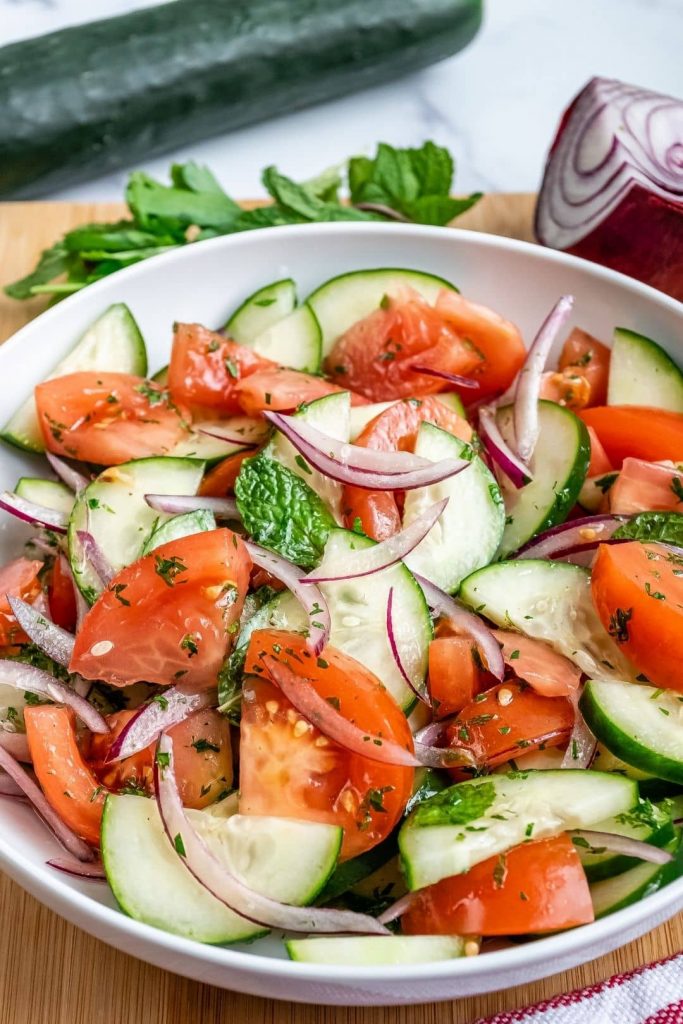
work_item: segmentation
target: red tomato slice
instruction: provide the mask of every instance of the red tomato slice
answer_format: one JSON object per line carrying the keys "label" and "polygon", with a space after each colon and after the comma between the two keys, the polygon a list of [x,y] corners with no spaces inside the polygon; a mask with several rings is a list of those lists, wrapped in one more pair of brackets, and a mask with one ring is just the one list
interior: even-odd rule
{"label": "red tomato slice", "polygon": [[[457,718],[446,730],[448,746],[470,749],[478,762],[490,766],[500,764],[520,753],[543,747],[559,746],[567,742],[574,723],[574,713],[570,701],[564,698],[542,696],[524,682],[509,680],[481,693],[460,712]],[[457,777],[461,777],[460,769],[454,769]]]}
{"label": "red tomato slice", "polygon": [[446,718],[460,711],[470,703],[479,692],[485,675],[482,670],[477,648],[474,642],[464,637],[451,636],[437,638],[429,644],[429,689],[435,718]]}
{"label": "red tomato slice", "polygon": [[28,638],[16,621],[8,600],[9,596],[18,597],[30,604],[34,602],[41,592],[38,574],[43,567],[43,562],[20,557],[0,568],[0,646],[27,642]]}
{"label": "red tomato slice", "polygon": [[493,632],[502,649],[504,660],[517,677],[529,683],[538,694],[547,697],[570,697],[577,692],[581,678],[581,672],[574,664],[541,641],[531,639],[511,631],[494,630]]}
{"label": "red tomato slice", "polygon": [[[422,422],[431,422],[469,443],[473,433],[469,423],[437,398],[430,396],[420,398],[410,398],[396,403],[381,413],[368,423],[354,443],[360,446],[383,451],[403,450],[413,452],[419,427]],[[343,507],[345,522],[349,528],[355,528],[357,519],[366,535],[380,542],[401,529],[401,519],[394,495],[389,492],[371,491],[347,485],[344,489]]]}
{"label": "red tomato slice", "polygon": [[617,514],[631,514],[643,511],[668,511],[683,512],[683,472],[661,465],[633,458],[625,458],[620,473],[608,492],[610,512]]}
{"label": "red tomato slice", "polygon": [[468,375],[482,360],[444,320],[438,313],[415,293],[407,292],[411,297],[389,298],[383,306],[353,325],[337,341],[325,361],[326,371],[336,383],[361,394],[373,401],[385,401],[407,397],[416,393],[430,394],[453,388],[446,380],[418,373],[412,368],[415,363],[456,374]]}
{"label": "red tomato slice", "polygon": [[260,356],[252,350],[198,324],[176,324],[168,374],[168,388],[175,403],[197,406],[226,413],[236,412],[240,409],[235,392],[237,382],[255,372],[277,366],[273,361]]}
{"label": "red tomato slice", "polygon": [[479,357],[479,363],[469,372],[479,383],[478,390],[462,393],[463,400],[469,402],[503,392],[511,385],[526,357],[526,349],[521,334],[516,326],[485,306],[471,302],[458,293],[444,290],[439,295],[436,306],[438,312]]}
{"label": "red tomato slice", "polygon": [[580,415],[586,425],[594,429],[610,461],[615,468],[619,468],[625,458],[632,457],[654,462],[669,460],[674,461],[683,459],[683,414],[652,408],[633,406],[600,406],[583,410]]}
{"label": "red tomato slice", "polygon": [[559,368],[563,370],[567,369],[574,373],[579,374],[587,381],[589,389],[586,405],[603,405],[606,401],[609,370],[611,355],[610,349],[588,333],[579,328],[574,328],[565,342],[559,361]]}
{"label": "red tomato slice", "polygon": [[99,846],[101,820],[106,792],[93,772],[86,763],[78,746],[73,712],[64,706],[43,705],[24,708],[27,738],[36,777],[49,803],[64,822],[82,839],[93,846]]}
{"label": "red tomato slice", "polygon": [[62,556],[55,559],[48,587],[48,600],[51,618],[56,624],[69,631],[74,633],[77,619],[77,609],[74,585],[71,575],[65,570]]}
{"label": "red tomato slice", "polygon": [[235,482],[245,459],[255,454],[254,450],[245,450],[230,455],[208,472],[201,483],[198,493],[202,496],[209,496],[222,497],[233,493]]}
{"label": "red tomato slice", "polygon": [[107,466],[145,457],[168,454],[187,434],[189,417],[186,411],[171,402],[168,392],[160,385],[142,378],[120,373],[78,372],[43,382],[35,388],[36,407],[46,447],[53,453]]}
{"label": "red tomato slice", "polygon": [[[285,368],[277,368],[272,370],[264,370],[251,375],[237,384],[236,393],[242,411],[251,416],[256,416],[265,411],[290,411],[305,403],[345,389],[328,382],[324,378]],[[359,396],[351,394],[351,405],[367,404],[366,400]]]}
{"label": "red tomato slice", "polygon": [[590,386],[587,378],[574,367],[567,367],[562,370],[545,372],[542,376],[540,394],[540,398],[551,401],[575,411],[587,406],[590,399]]}
{"label": "red tomato slice", "polygon": [[644,674],[656,687],[683,691],[683,678],[681,671],[683,650],[683,559],[659,545],[630,542],[611,546],[601,545],[592,570],[592,596],[601,621],[639,672]]}
{"label": "red tomato slice", "polygon": [[101,679],[115,686],[124,686],[140,680],[168,685],[180,680],[189,690],[215,686],[217,673],[228,651],[247,591],[251,562],[241,538],[227,529],[219,529],[170,541],[118,573],[87,614],[76,639],[69,670],[90,679]]}
{"label": "red tomato slice", "polygon": [[339,825],[344,828],[342,856],[345,860],[368,850],[385,838],[399,821],[412,791],[413,769],[381,764],[350,752],[329,739],[299,715],[274,684],[258,676],[263,670],[259,656],[261,652],[273,653],[294,671],[310,679],[317,692],[338,707],[341,713],[370,733],[381,734],[405,746],[412,742],[406,718],[377,678],[359,662],[329,646],[318,659],[312,658],[301,635],[277,630],[256,630],[251,637],[246,659],[240,739],[240,813],[266,815],[270,814]]}
{"label": "red tomato slice", "polygon": [[407,934],[452,934],[489,936],[534,934],[574,927],[595,920],[588,883],[578,854],[569,836],[563,835],[521,845],[498,857],[493,857],[475,866],[464,874],[446,878],[415,893],[407,913],[402,916],[402,931]]}
{"label": "red tomato slice", "polygon": [[595,431],[591,426],[587,428],[590,438],[591,456],[587,476],[589,478],[600,476],[608,473],[612,471],[613,467]]}

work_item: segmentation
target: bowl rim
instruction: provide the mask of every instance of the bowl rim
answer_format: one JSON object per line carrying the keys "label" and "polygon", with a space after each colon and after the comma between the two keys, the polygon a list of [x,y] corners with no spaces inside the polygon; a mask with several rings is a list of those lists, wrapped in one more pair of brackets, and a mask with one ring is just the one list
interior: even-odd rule
{"label": "bowl rim", "polygon": [[[16,881],[46,904],[68,917],[65,907],[80,919],[92,919],[109,931],[136,938],[196,962],[206,962],[217,968],[229,966],[247,975],[294,979],[304,982],[361,983],[404,981],[434,982],[450,978],[476,978],[547,962],[553,974],[558,960],[577,954],[583,946],[594,946],[649,921],[655,923],[667,916],[667,906],[683,901],[683,877],[650,896],[590,924],[480,956],[409,965],[359,966],[311,964],[247,952],[227,946],[209,945],[158,929],[127,916],[123,911],[105,905],[38,865],[21,860],[5,837],[0,834],[0,863]],[[598,281],[609,282],[680,317],[683,325],[683,304],[648,285],[606,268],[563,252],[545,248],[534,243],[467,229],[366,222],[336,222],[319,224],[286,225],[278,228],[278,236],[295,240],[315,234],[323,240],[350,234],[397,238],[409,245],[411,240],[451,238],[461,246],[523,254],[540,262],[579,268]],[[195,251],[238,249],[244,244],[260,245],[264,238],[272,238],[271,227],[193,243],[126,268],[75,293],[66,300],[70,311],[83,299],[112,289],[112,279],[124,286],[130,278],[158,274],[174,262],[192,261]],[[11,359],[18,347],[34,333],[58,323],[65,307],[63,301],[30,320],[0,346],[0,365]]]}

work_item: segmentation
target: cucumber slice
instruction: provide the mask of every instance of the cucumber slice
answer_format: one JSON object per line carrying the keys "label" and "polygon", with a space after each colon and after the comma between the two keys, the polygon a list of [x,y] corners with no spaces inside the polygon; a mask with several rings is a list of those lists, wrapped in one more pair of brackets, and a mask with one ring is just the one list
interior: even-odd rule
{"label": "cucumber slice", "polygon": [[251,347],[257,337],[293,312],[296,306],[296,286],[294,281],[289,278],[280,280],[261,288],[247,298],[228,320],[223,329],[226,334],[239,344]]}
{"label": "cucumber slice", "polygon": [[460,592],[462,601],[501,627],[516,630],[532,638],[542,640],[571,660],[588,675],[635,680],[634,670],[602,625],[593,605],[588,570],[567,563],[528,559],[507,561],[486,567],[474,573],[463,582]]}
{"label": "cucumber slice", "polygon": [[465,955],[465,940],[458,936],[440,936],[388,936],[294,939],[285,941],[285,947],[291,960],[308,963],[344,966],[367,967],[425,963],[457,958]]}
{"label": "cucumber slice", "polygon": [[[118,303],[109,307],[87,330],[71,350],[43,380],[48,380],[75,372],[93,370],[127,373],[145,377],[147,371],[147,356],[144,341],[134,317],[126,305]],[[17,447],[31,452],[44,452],[45,448],[36,413],[34,398],[31,393],[0,431],[0,438]]]}
{"label": "cucumber slice", "polygon": [[614,754],[636,768],[662,779],[683,785],[683,696],[675,691],[661,690],[645,685],[601,679],[587,681],[580,703],[581,710],[588,725],[598,739]]}
{"label": "cucumber slice", "polygon": [[[343,526],[342,500],[343,494],[342,485],[311,468],[290,442],[280,432],[276,431],[264,451],[265,455],[278,461],[306,482],[318,495],[328,508],[338,523]],[[295,415],[334,439],[348,442],[350,434],[350,394],[343,391],[324,396],[301,407]]]}
{"label": "cucumber slice", "polygon": [[457,290],[454,285],[442,278],[416,270],[394,268],[355,271],[337,276],[324,283],[309,296],[307,301],[311,305],[320,325],[322,333],[322,354],[323,358],[329,353],[335,342],[347,329],[379,307],[384,295],[402,286],[408,286],[416,291],[430,304],[434,303],[438,294],[442,289]]}
{"label": "cucumber slice", "polygon": [[560,770],[517,772],[473,779],[450,787],[418,806],[399,830],[399,849],[404,873],[409,888],[416,891],[445,877],[467,871],[476,864],[522,843],[529,838],[543,838],[571,828],[588,828],[598,821],[630,810],[638,801],[637,783],[620,776],[586,770]]}
{"label": "cucumber slice", "polygon": [[[394,623],[394,635],[404,669],[416,686],[421,686],[426,676],[429,644],[433,635],[432,622],[423,592],[407,568],[401,563],[366,577],[320,584],[329,605],[332,625],[329,643],[358,660],[377,676],[404,711],[408,712],[415,703],[415,694],[405,681],[391,652],[386,627],[386,613],[389,590],[393,588],[392,614]],[[258,628],[274,628],[298,631],[304,631],[309,625],[302,607],[289,592],[283,592],[261,609],[248,623],[249,634]],[[375,542],[368,538],[340,529],[330,531],[323,559],[317,571],[342,571],[351,552],[374,546]],[[242,644],[244,629],[239,639]]]}
{"label": "cucumber slice", "polygon": [[55,481],[41,478],[21,477],[14,488],[14,493],[27,500],[54,510],[70,515],[75,499],[74,493],[64,484],[60,481]]}
{"label": "cucumber slice", "polygon": [[676,412],[683,412],[683,374],[680,368],[659,344],[644,336],[624,328],[615,328],[609,371],[607,401],[609,405],[634,405],[651,407]]}
{"label": "cucumber slice", "polygon": [[[264,934],[264,929],[233,913],[210,893],[190,874],[167,840],[155,801],[137,796],[108,795],[104,809],[101,840],[102,860],[112,891],[123,911],[133,918],[175,934],[207,943],[236,942]],[[188,816],[215,856],[255,890],[274,899],[294,905],[305,905],[313,901],[335,867],[342,839],[341,827],[270,817],[234,815],[225,818],[190,810]]]}
{"label": "cucumber slice", "polygon": [[[531,465],[534,480],[519,490],[501,473],[501,487],[508,515],[501,547],[502,558],[515,551],[536,534],[564,521],[576,502],[587,474],[590,458],[590,439],[586,426],[573,412],[553,402],[539,401],[539,435]],[[507,443],[514,447],[513,406],[506,406],[497,412],[497,422],[502,435]]]}
{"label": "cucumber slice", "polygon": [[589,887],[596,920],[632,904],[657,891],[683,874],[683,856],[681,848],[680,834],[664,848],[675,857],[670,863],[663,865],[644,863],[612,878],[596,882]]}
{"label": "cucumber slice", "polygon": [[[535,750],[512,759],[499,765],[492,770],[496,774],[507,774],[512,771],[518,771],[560,769],[564,756],[564,751],[555,747]],[[605,770],[601,766],[598,770]]]}
{"label": "cucumber slice", "polygon": [[640,782],[652,780],[656,777],[649,773],[640,771],[614,755],[604,744],[598,743],[591,767],[600,771],[609,771],[618,772],[630,778]]}
{"label": "cucumber slice", "polygon": [[241,444],[223,440],[201,433],[202,429],[216,429],[229,434],[234,430],[237,438],[245,428],[245,424],[254,422],[249,417],[236,417],[228,420],[204,421],[194,423],[191,433],[176,444],[170,453],[172,457],[198,459],[210,466],[232,455],[244,450],[246,446]]}
{"label": "cucumber slice", "polygon": [[392,835],[376,846],[358,856],[338,864],[318,898],[317,902],[321,905],[325,905],[339,898],[373,876],[390,862],[396,860],[397,848],[395,836]]}
{"label": "cucumber slice", "polygon": [[[670,814],[664,809],[653,804],[643,802],[631,811],[596,823],[593,827],[595,831],[605,832],[646,842],[658,847],[664,847],[674,839],[674,829]],[[614,877],[642,864],[639,858],[630,857],[610,851],[594,852],[583,837],[574,837],[574,842],[589,882],[595,882]]]}
{"label": "cucumber slice", "polygon": [[158,370],[152,375],[151,379],[157,383],[164,385],[168,384],[169,365],[167,364]]}
{"label": "cucumber slice", "polygon": [[321,364],[321,330],[314,312],[308,304],[303,304],[283,319],[269,327],[249,344],[258,354],[283,366],[310,373],[317,373]]}
{"label": "cucumber slice", "polygon": [[216,529],[216,519],[212,512],[203,509],[177,515],[163,522],[154,529],[142,548],[141,554],[145,555],[166,543],[187,536]]}
{"label": "cucumber slice", "polygon": [[203,463],[195,460],[166,457],[155,457],[133,461],[105,469],[77,498],[69,521],[68,536],[69,559],[76,583],[86,599],[92,603],[102,589],[101,581],[87,560],[83,559],[80,543],[77,536],[78,530],[88,530],[104,552],[116,572],[140,557],[145,542],[156,525],[170,517],[151,509],[145,502],[144,495],[148,493],[194,495],[203,476]]}
{"label": "cucumber slice", "polygon": [[[370,421],[393,405],[398,404],[394,401],[385,402],[354,406],[350,409],[350,440],[354,442]],[[459,415],[466,419],[466,412],[461,399],[456,393],[443,392],[432,396]]]}
{"label": "cucumber slice", "polygon": [[446,431],[430,423],[422,423],[419,429],[415,450],[416,454],[435,462],[448,458],[467,458],[472,463],[460,473],[437,484],[407,492],[404,505],[403,524],[409,525],[434,503],[448,496],[449,502],[439,519],[419,545],[406,557],[405,562],[413,572],[421,574],[449,593],[456,590],[464,578],[493,559],[500,543],[505,525],[505,510],[497,482],[487,467],[470,446]]}

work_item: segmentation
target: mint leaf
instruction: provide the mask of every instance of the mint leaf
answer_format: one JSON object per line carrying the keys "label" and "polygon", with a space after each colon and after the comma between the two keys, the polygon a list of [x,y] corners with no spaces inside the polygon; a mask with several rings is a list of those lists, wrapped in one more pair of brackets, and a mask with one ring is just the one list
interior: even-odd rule
{"label": "mint leaf", "polygon": [[298,184],[291,179],[279,173],[274,166],[269,166],[263,171],[262,182],[269,194],[281,205],[307,220],[315,220],[318,214],[325,204],[313,192],[308,190],[306,186]]}
{"label": "mint leaf", "polygon": [[70,256],[63,242],[59,242],[50,248],[43,251],[36,267],[31,273],[5,287],[6,295],[16,299],[27,299],[32,296],[34,287],[43,285],[64,273],[69,269]]}
{"label": "mint leaf", "polygon": [[431,225],[442,226],[464,213],[477,203],[482,198],[482,193],[474,193],[468,197],[459,199],[447,196],[435,195],[423,196],[413,202],[406,205],[403,210],[414,222]]}
{"label": "mint leaf", "polygon": [[418,805],[412,816],[411,824],[416,827],[423,827],[445,825],[464,825],[483,816],[495,800],[495,785],[491,782],[462,782],[441,791]]}
{"label": "mint leaf", "polygon": [[643,542],[661,542],[683,547],[683,515],[676,513],[649,511],[637,514],[631,519],[619,527],[612,536],[616,539],[624,539],[637,540]]}
{"label": "mint leaf", "polygon": [[235,486],[235,494],[241,519],[249,535],[257,542],[275,551],[296,564],[311,569],[320,561],[331,528],[335,527],[335,521],[323,502],[305,481],[278,462],[262,454],[243,462]]}
{"label": "mint leaf", "polygon": [[413,171],[419,182],[419,192],[421,196],[442,195],[449,195],[454,175],[454,161],[448,150],[428,141],[419,149],[408,149]]}
{"label": "mint leaf", "polygon": [[136,221],[141,227],[153,230],[163,229],[168,225],[177,229],[197,225],[201,227],[213,227],[225,232],[240,213],[240,207],[222,191],[195,192],[189,189],[163,185],[143,172],[134,172],[130,177],[126,191],[126,199]]}
{"label": "mint leaf", "polygon": [[192,161],[182,164],[173,164],[171,168],[171,180],[177,188],[186,189],[198,193],[215,193],[227,199],[226,193],[209,168],[198,164]]}

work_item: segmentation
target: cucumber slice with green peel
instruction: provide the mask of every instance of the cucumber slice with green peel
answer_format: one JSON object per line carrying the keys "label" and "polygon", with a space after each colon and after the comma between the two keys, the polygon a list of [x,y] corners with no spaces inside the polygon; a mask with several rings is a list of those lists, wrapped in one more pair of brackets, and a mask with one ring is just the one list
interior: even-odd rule
{"label": "cucumber slice with green peel", "polygon": [[[538,403],[539,435],[530,467],[535,478],[528,484],[518,490],[501,472],[500,479],[507,517],[501,548],[501,556],[505,557],[519,548],[537,534],[564,521],[576,502],[586,477],[590,460],[590,439],[586,426],[572,411],[553,402],[543,400]],[[497,414],[497,423],[504,440],[514,449],[513,406],[500,408]]]}
{"label": "cucumber slice with green peel", "polygon": [[250,347],[257,337],[293,312],[296,306],[296,286],[294,281],[289,278],[280,280],[261,288],[247,298],[231,316],[223,329],[224,333],[239,344]]}
{"label": "cucumber slice with green peel", "polygon": [[151,380],[162,385],[168,385],[169,365],[167,364],[159,369],[152,375]]}
{"label": "cucumber slice with green peel", "polygon": [[397,268],[379,268],[377,269],[355,271],[340,275],[324,283],[308,297],[307,302],[311,305],[320,325],[322,333],[322,352],[323,358],[329,353],[337,339],[351,326],[371,313],[379,307],[385,295],[399,288],[408,286],[417,292],[432,305],[442,289],[457,291],[454,285],[445,279],[421,271]]}
{"label": "cucumber slice with green peel", "polygon": [[465,939],[458,936],[412,936],[397,936],[331,937],[286,940],[285,945],[290,959],[299,962],[352,967],[356,968],[426,963],[457,958],[465,956]]}
{"label": "cucumber slice with green peel", "polygon": [[657,891],[683,874],[683,854],[680,833],[664,847],[674,857],[673,861],[663,865],[644,863],[614,877],[598,881],[590,885],[590,892],[596,920],[634,903]]}
{"label": "cucumber slice with green peel", "polygon": [[650,773],[644,772],[628,764],[620,758],[615,756],[604,744],[598,742],[591,767],[600,771],[609,771],[618,772],[630,778],[640,782],[652,780],[656,777]]}
{"label": "cucumber slice with green peel", "polygon": [[[364,405],[352,406],[350,412],[350,440],[354,442],[370,421],[392,406],[399,403],[395,401],[388,401]],[[453,392],[444,392],[432,396],[460,416],[466,419],[466,412],[460,396]]]}
{"label": "cucumber slice with green peel", "polygon": [[[264,935],[265,929],[230,911],[192,876],[168,841],[154,799],[124,795],[108,795],[102,820],[101,855],[107,878],[119,905],[129,916],[175,934],[207,943],[229,943]],[[335,867],[342,841],[342,829],[335,826],[264,816],[231,815],[225,818],[190,809],[187,816],[215,856],[255,891],[279,901],[295,905],[307,905],[315,899]]]}
{"label": "cucumber slice with green peel", "polygon": [[74,504],[75,498],[74,492],[60,481],[30,477],[21,477],[14,488],[14,493],[27,500],[54,510],[70,515]]}
{"label": "cucumber slice with green peel", "polygon": [[[433,636],[432,620],[422,590],[406,567],[401,563],[369,576],[319,584],[327,600],[331,617],[330,644],[356,659],[377,676],[404,711],[408,713],[415,703],[415,694],[405,681],[392,654],[386,627],[386,614],[389,591],[393,588],[392,611],[395,639],[405,671],[418,688],[423,684],[427,670],[429,644]],[[256,613],[247,625],[249,635],[257,628],[276,628],[303,632],[309,627],[308,619],[299,602],[288,592],[282,592]],[[345,530],[335,529],[330,532],[323,559],[316,572],[342,572],[352,553],[375,545],[373,540]]]}
{"label": "cucumber slice with green peel", "polygon": [[467,444],[446,431],[430,423],[422,423],[419,429],[414,453],[435,462],[449,458],[470,459],[470,465],[459,473],[434,485],[409,491],[405,497],[403,519],[404,527],[409,525],[435,503],[446,497],[450,500],[438,520],[417,547],[406,557],[405,562],[412,571],[424,576],[447,592],[454,592],[467,576],[493,559],[499,546],[505,526],[505,511],[498,484],[489,469]]}
{"label": "cucumber slice with green peel", "polygon": [[683,411],[683,373],[679,367],[660,345],[645,336],[624,328],[615,328],[609,371],[607,405],[633,405],[650,407],[679,413]]}
{"label": "cucumber slice with green peel", "polygon": [[451,786],[417,807],[400,829],[398,842],[403,870],[409,890],[417,890],[449,876],[468,871],[472,866],[522,843],[529,838],[540,839],[574,828],[590,828],[596,822],[630,810],[638,801],[637,783],[621,776],[587,770],[522,771],[477,778]]}
{"label": "cucumber slice with green peel", "polygon": [[[642,802],[631,811],[594,824],[593,829],[598,832],[604,832],[645,842],[657,847],[667,846],[674,838],[674,828],[670,812],[649,802]],[[573,840],[589,882],[595,882],[616,876],[642,864],[639,858],[626,856],[607,850],[602,851],[592,848],[588,840],[576,835]]]}
{"label": "cucumber slice with green peel", "polygon": [[308,304],[303,304],[281,320],[269,327],[248,345],[258,354],[279,364],[293,369],[310,373],[317,373],[321,364],[321,330],[314,312]]}
{"label": "cucumber slice with green peel", "polygon": [[321,906],[336,900],[384,867],[388,862],[396,858],[397,850],[396,838],[392,835],[376,846],[357,856],[338,864],[320,894],[317,901]]}
{"label": "cucumber slice with green peel", "polygon": [[232,420],[200,421],[193,424],[191,433],[176,444],[169,454],[173,457],[180,458],[192,458],[200,460],[209,467],[232,455],[245,450],[249,445],[222,440],[201,432],[202,429],[223,431],[228,436],[234,429],[236,442],[240,434],[246,430],[245,424],[254,422],[247,417],[237,417]]}
{"label": "cucumber slice with green peel", "polygon": [[589,727],[596,737],[614,754],[636,768],[673,783],[683,784],[683,695],[675,691],[658,689],[645,685],[601,679],[587,681],[580,703],[581,710]]}
{"label": "cucumber slice with green peel", "polygon": [[507,774],[512,771],[542,770],[559,769],[564,758],[564,750],[554,747],[535,750],[528,753],[521,752],[521,756],[512,759],[499,765],[492,770],[494,774]]}
{"label": "cucumber slice with green peel", "polygon": [[589,572],[584,568],[557,561],[521,559],[501,562],[478,570],[463,582],[459,595],[464,603],[502,628],[515,629],[533,639],[543,640],[572,661],[588,675],[620,679],[635,679],[635,671],[602,625],[592,602]]}
{"label": "cucumber slice with green peel", "polygon": [[454,392],[441,392],[432,396],[436,399],[441,402],[458,415],[466,419],[467,415],[464,405],[460,396]]}
{"label": "cucumber slice with green peel", "polygon": [[419,804],[440,792],[450,784],[450,779],[446,774],[435,769],[426,767],[415,768],[412,794],[407,803],[404,814],[408,815]]}
{"label": "cucumber slice with green peel", "polygon": [[148,493],[194,495],[202,479],[204,463],[195,460],[166,457],[154,457],[130,462],[106,469],[78,495],[69,521],[68,534],[69,561],[77,584],[86,600],[92,603],[102,590],[101,580],[83,554],[77,533],[84,530],[90,532],[104,553],[115,572],[139,558],[149,535],[156,525],[171,517],[149,508],[143,496]]}
{"label": "cucumber slice with green peel", "polygon": [[206,532],[216,529],[216,520],[213,513],[204,509],[177,515],[163,522],[154,529],[142,548],[141,555],[145,555],[168,542],[201,532]]}
{"label": "cucumber slice with green peel", "polygon": [[[83,371],[120,372],[144,377],[147,372],[147,356],[144,341],[133,315],[125,304],[117,303],[109,307],[86,331],[71,350],[43,380],[49,380],[72,373]],[[33,452],[45,452],[45,447],[36,412],[34,398],[31,393],[0,431],[0,438],[20,449]]]}

